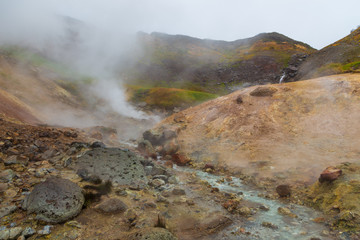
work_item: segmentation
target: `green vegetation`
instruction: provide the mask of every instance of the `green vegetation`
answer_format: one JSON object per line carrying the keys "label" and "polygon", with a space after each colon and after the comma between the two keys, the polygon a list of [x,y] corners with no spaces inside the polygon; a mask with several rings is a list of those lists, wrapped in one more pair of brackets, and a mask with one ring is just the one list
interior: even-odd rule
{"label": "green vegetation", "polygon": [[359,73],[360,71],[360,61],[354,61],[356,62],[346,63],[348,64],[336,63],[332,63],[324,65],[318,68],[316,73],[315,76],[316,77],[329,75],[345,73]]}
{"label": "green vegetation", "polygon": [[149,88],[141,87],[139,86],[127,85],[128,93],[128,97],[132,103],[139,103],[144,102],[151,107],[164,109],[171,110],[175,107],[186,107],[194,105],[217,97],[217,95],[204,92],[186,90],[182,89],[168,88],[159,87]]}

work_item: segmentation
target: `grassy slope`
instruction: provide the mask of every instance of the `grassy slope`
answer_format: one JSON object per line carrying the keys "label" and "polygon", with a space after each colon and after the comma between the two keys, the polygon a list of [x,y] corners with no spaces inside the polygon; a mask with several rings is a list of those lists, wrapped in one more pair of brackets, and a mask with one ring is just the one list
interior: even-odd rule
{"label": "grassy slope", "polygon": [[307,60],[301,67],[299,72],[298,79],[311,79],[309,78],[345,73],[360,73],[360,27],[352,32],[347,36],[311,55]]}

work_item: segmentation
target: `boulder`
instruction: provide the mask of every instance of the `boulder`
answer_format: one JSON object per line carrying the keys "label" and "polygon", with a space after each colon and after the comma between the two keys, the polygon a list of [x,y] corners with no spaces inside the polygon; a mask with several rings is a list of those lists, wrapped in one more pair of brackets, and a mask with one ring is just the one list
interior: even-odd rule
{"label": "boulder", "polygon": [[289,197],[291,194],[291,189],[289,185],[283,184],[285,185],[280,185],[276,187],[276,191],[280,197]]}
{"label": "boulder", "polygon": [[58,223],[66,221],[78,215],[80,212],[84,203],[84,197],[79,186],[69,180],[56,177],[51,177],[44,182],[40,183],[35,186],[33,190],[27,197],[24,201],[23,205],[23,209],[27,210],[28,214],[33,213],[37,214],[36,219],[42,220],[46,222],[54,223]]}
{"label": "boulder", "polygon": [[191,160],[184,155],[180,153],[176,153],[172,155],[172,161],[176,164],[180,166],[184,166],[188,164],[190,161]]}
{"label": "boulder", "polygon": [[103,213],[121,213],[125,212],[128,208],[126,204],[124,202],[117,198],[111,198],[103,201],[95,207],[95,209]]}
{"label": "boulder", "polygon": [[163,130],[165,131],[151,129],[144,132],[143,135],[144,140],[148,140],[153,146],[159,146],[164,144],[165,142],[170,140],[176,137],[177,135],[175,131],[169,130]]}
{"label": "boulder", "polygon": [[320,183],[325,182],[331,182],[335,180],[342,175],[342,170],[338,168],[331,166],[329,167],[327,167],[320,175],[319,181]]}
{"label": "boulder", "polygon": [[266,87],[260,86],[262,87],[257,87],[256,89],[251,92],[250,93],[251,96],[260,97],[274,96],[273,95],[276,91],[277,93],[277,89],[273,87]]}
{"label": "boulder", "polygon": [[147,157],[150,157],[155,159],[157,156],[157,154],[150,141],[146,140],[145,140],[138,142],[138,146],[137,148],[141,154],[142,154]]}

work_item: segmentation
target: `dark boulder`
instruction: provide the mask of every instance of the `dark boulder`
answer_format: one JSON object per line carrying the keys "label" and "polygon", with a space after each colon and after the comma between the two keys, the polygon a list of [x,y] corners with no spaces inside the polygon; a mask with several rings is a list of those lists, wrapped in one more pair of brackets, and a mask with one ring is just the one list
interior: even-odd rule
{"label": "dark boulder", "polygon": [[260,86],[262,87],[257,87],[256,89],[251,92],[250,93],[251,96],[262,97],[273,96],[274,93],[277,92],[277,89],[273,87],[264,87]]}
{"label": "dark boulder", "polygon": [[69,180],[56,177],[51,177],[53,178],[49,178],[44,182],[37,184],[32,191],[25,200],[23,204],[23,208],[29,213],[27,214],[34,213],[38,216],[35,217],[40,220],[52,223],[58,223],[66,221],[78,215],[80,212],[84,203],[84,197],[81,189],[78,185],[74,183]]}

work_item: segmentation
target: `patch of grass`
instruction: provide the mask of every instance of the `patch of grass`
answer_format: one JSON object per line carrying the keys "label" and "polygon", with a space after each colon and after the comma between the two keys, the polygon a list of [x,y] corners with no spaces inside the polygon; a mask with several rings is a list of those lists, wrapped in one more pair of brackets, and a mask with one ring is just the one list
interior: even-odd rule
{"label": "patch of grass", "polygon": [[128,85],[127,88],[130,101],[136,103],[145,102],[148,106],[158,108],[167,109],[169,110],[175,107],[186,107],[194,105],[217,97],[217,95],[204,92],[187,90],[182,89],[158,87],[150,88],[139,87],[139,86]]}
{"label": "patch of grass", "polygon": [[360,61],[355,61],[357,62],[353,62],[343,65],[342,68],[344,71],[354,71],[359,69],[360,67]]}

